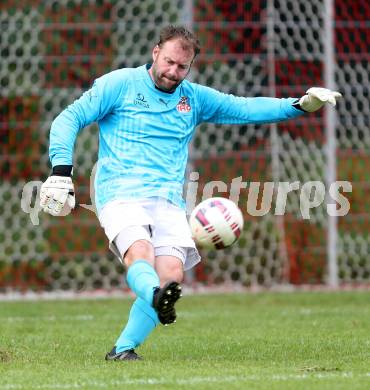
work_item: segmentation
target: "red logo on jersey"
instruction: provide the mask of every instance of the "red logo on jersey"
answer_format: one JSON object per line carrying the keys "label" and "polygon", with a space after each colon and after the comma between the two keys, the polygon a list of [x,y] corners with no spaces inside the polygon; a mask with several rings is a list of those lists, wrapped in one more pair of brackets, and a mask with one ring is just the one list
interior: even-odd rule
{"label": "red logo on jersey", "polygon": [[191,111],[191,107],[188,101],[188,98],[184,96],[182,96],[176,107],[179,112],[187,112]]}

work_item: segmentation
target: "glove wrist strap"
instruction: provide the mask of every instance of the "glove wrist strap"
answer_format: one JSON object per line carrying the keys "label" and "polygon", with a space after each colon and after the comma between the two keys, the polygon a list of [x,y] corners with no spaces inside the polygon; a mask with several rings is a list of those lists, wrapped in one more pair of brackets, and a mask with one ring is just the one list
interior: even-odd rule
{"label": "glove wrist strap", "polygon": [[55,176],[60,176],[71,177],[73,173],[73,166],[71,165],[56,165],[58,166],[54,166],[52,170],[52,175]]}
{"label": "glove wrist strap", "polygon": [[307,111],[303,109],[299,103],[299,100],[297,100],[292,104],[294,108],[298,109],[304,112],[308,112]]}

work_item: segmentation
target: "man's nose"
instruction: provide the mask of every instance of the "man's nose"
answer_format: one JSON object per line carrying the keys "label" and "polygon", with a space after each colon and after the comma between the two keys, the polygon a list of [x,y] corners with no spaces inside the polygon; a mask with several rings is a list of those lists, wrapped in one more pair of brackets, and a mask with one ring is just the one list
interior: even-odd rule
{"label": "man's nose", "polygon": [[173,65],[169,68],[168,72],[168,76],[175,78],[177,78],[178,70],[178,69],[177,65]]}

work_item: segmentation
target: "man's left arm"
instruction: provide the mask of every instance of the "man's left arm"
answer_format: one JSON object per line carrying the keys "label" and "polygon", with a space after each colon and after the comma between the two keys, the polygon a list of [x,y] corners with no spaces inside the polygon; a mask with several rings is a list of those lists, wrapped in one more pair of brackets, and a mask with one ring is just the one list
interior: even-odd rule
{"label": "man's left arm", "polygon": [[324,88],[310,88],[304,96],[300,98],[288,98],[284,99],[264,97],[246,98],[222,93],[211,88],[199,86],[198,91],[199,116],[198,123],[207,122],[226,124],[270,123],[282,121],[294,118],[306,112],[312,112],[317,110],[327,103],[334,105],[341,94]]}

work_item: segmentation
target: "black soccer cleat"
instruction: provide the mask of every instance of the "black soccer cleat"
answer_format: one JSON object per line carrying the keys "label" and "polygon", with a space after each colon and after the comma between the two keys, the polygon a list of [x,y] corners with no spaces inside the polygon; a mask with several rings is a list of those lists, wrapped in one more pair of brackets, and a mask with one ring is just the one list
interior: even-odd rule
{"label": "black soccer cleat", "polygon": [[106,361],[113,360],[117,361],[122,360],[143,360],[140,356],[135,353],[134,349],[132,349],[124,351],[117,353],[116,351],[116,347],[113,347],[113,348],[110,352],[106,354],[105,359]]}
{"label": "black soccer cleat", "polygon": [[157,287],[154,292],[153,299],[153,308],[157,311],[160,322],[165,325],[170,324],[176,322],[176,312],[174,306],[177,300],[181,297],[181,293],[182,289],[180,285],[176,281],[171,281],[166,284],[161,288]]}

